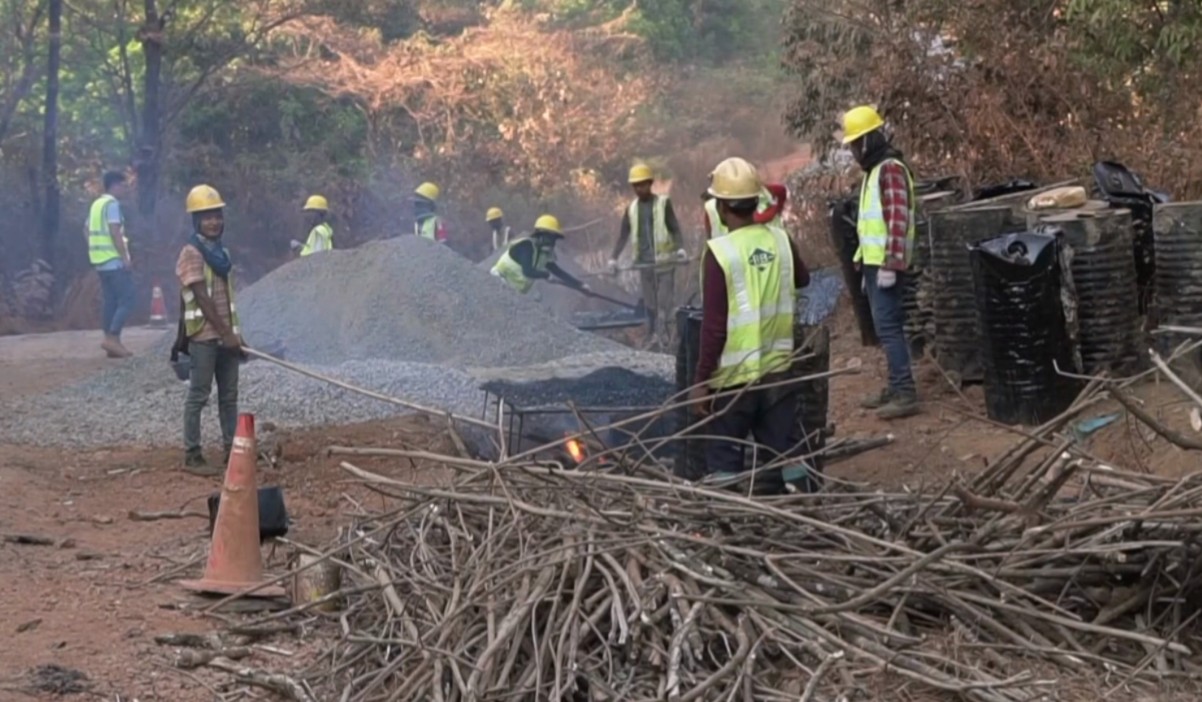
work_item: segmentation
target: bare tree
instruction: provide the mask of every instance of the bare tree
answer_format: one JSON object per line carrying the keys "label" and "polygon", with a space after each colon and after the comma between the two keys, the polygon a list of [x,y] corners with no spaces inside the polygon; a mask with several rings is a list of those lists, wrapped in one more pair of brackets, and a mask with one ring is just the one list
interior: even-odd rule
{"label": "bare tree", "polygon": [[24,15],[27,4],[16,0],[8,0],[2,22],[11,33],[13,51],[5,51],[7,64],[3,82],[3,98],[0,102],[0,142],[8,134],[14,117],[20,104],[30,93],[36,77],[36,29],[46,9],[46,2],[42,0],[35,3],[28,18]]}
{"label": "bare tree", "polygon": [[42,258],[53,267],[55,263],[55,247],[60,218],[60,194],[58,174],[58,153],[57,142],[59,75],[60,71],[62,0],[49,0],[48,11],[48,47],[46,96],[44,116],[42,171],[42,181],[44,190],[41,245]]}

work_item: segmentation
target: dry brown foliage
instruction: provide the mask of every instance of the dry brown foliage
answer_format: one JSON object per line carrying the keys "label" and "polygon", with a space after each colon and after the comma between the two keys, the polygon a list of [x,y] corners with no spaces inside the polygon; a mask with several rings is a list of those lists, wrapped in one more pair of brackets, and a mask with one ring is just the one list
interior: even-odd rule
{"label": "dry brown foliage", "polygon": [[292,54],[272,70],[293,83],[312,86],[334,97],[354,100],[369,116],[376,148],[388,148],[440,166],[438,170],[464,180],[456,185],[468,187],[488,182],[550,190],[570,184],[583,191],[595,190],[606,167],[615,165],[624,131],[632,127],[639,107],[656,95],[660,87],[646,72],[622,71],[621,58],[637,57],[642,49],[637,38],[594,28],[583,32],[545,31],[536,21],[511,12],[498,12],[485,26],[469,29],[458,37],[438,42],[424,35],[388,46],[322,18],[308,18],[279,29],[278,39],[292,43]]}

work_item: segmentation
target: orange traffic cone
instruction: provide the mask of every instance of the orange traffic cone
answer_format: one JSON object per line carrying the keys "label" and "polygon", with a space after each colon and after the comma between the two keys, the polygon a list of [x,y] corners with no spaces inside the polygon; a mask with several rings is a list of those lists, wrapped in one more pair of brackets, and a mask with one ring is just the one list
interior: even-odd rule
{"label": "orange traffic cone", "polygon": [[[261,583],[263,578],[259,533],[258,496],[255,477],[256,447],[253,414],[240,414],[214,527],[208,562],[202,580],[180,581],[182,587],[199,592],[233,594]],[[267,586],[250,594],[254,597],[282,597],[285,593],[281,586]]]}
{"label": "orange traffic cone", "polygon": [[152,298],[148,326],[152,328],[162,328],[166,326],[166,309],[162,291],[160,286],[156,283],[152,288]]}

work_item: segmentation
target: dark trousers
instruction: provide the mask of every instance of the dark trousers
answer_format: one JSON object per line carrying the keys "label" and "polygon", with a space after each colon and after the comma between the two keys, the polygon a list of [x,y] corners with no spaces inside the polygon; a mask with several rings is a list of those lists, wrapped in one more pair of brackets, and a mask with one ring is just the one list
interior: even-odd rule
{"label": "dark trousers", "polygon": [[877,287],[877,276],[880,269],[876,266],[863,266],[865,289],[871,309],[875,330],[885,355],[888,368],[888,388],[893,395],[916,395],[916,387],[912,373],[909,345],[905,337],[905,312],[903,301],[904,273],[898,273],[895,285],[886,289]]}
{"label": "dark trousers", "polygon": [[122,330],[134,304],[135,288],[131,273],[127,268],[108,271],[98,271],[102,289],[103,304],[102,311],[102,329],[106,335],[120,337]]}
{"label": "dark trousers", "polygon": [[673,307],[675,300],[675,267],[660,271],[652,267],[640,270],[641,293],[648,317],[648,330],[650,335],[657,334],[657,322],[663,322],[663,331],[669,340],[674,329],[672,322]]}
{"label": "dark trousers", "polygon": [[[699,434],[711,437],[726,437],[735,441],[710,438],[705,440],[706,469],[710,473],[738,474],[746,469],[745,457],[754,452],[755,466],[762,466],[785,457],[794,457],[805,453],[805,435],[797,419],[799,400],[796,388],[786,386],[777,388],[749,389],[738,395],[716,398],[714,402],[714,413],[708,423],[698,429]],[[814,491],[816,477],[808,470],[798,472],[796,462],[784,462],[787,475],[783,477],[780,468],[756,476],[755,482],[766,492],[783,492],[784,481],[791,482],[802,491]],[[750,436],[758,446],[753,447],[742,441]]]}
{"label": "dark trousers", "polygon": [[191,362],[190,371],[190,385],[185,404],[184,419],[184,440],[186,452],[193,453],[201,451],[201,414],[211,395],[214,379],[217,385],[218,411],[224,446],[227,451],[231,448],[236,429],[238,412],[238,387],[240,354],[236,351],[221,348],[217,341],[191,341],[188,350]]}

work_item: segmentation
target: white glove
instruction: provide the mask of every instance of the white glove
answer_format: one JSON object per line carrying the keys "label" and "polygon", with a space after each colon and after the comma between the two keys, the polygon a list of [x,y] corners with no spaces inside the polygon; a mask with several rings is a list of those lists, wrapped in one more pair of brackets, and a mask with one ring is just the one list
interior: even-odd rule
{"label": "white glove", "polygon": [[683,248],[676,250],[675,255],[676,259],[680,261],[688,261],[688,254]]}
{"label": "white glove", "polygon": [[295,250],[303,247],[305,245],[301,242],[294,239],[290,241],[290,249]]}
{"label": "white glove", "polygon": [[608,271],[611,275],[615,275],[618,273],[619,265],[617,259],[609,259],[607,266]]}
{"label": "white glove", "polygon": [[897,276],[895,271],[881,268],[878,272],[877,279],[877,287],[881,289],[888,289],[893,287],[897,281]]}

